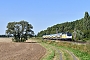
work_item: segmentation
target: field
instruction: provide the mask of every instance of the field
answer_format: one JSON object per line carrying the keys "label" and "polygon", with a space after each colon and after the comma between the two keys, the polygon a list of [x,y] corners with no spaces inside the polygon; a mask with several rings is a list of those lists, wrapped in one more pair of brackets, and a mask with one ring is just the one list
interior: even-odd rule
{"label": "field", "polygon": [[82,43],[78,44],[80,43],[69,42],[61,41],[47,40],[42,40],[42,38],[32,38],[33,40],[37,40],[40,44],[41,42],[41,45],[45,47],[47,50],[48,51],[46,57],[45,55],[44,59],[41,60],[90,60],[90,46],[89,41],[87,45],[87,43],[85,44],[80,44]]}
{"label": "field", "polygon": [[22,43],[17,42],[17,43],[11,41],[13,40],[11,40],[12,38],[0,38],[0,60],[90,60],[90,48],[89,50],[90,45],[82,44],[84,45],[80,44],[72,43],[71,42],[57,41],[55,42],[54,40],[50,41],[52,40],[43,40],[40,38],[32,38],[28,40],[25,42],[20,42]]}
{"label": "field", "polygon": [[0,38],[0,60],[39,60],[45,55],[46,51],[46,49],[42,47],[42,46],[35,42],[28,41],[24,43],[15,43],[11,41],[11,38]]}

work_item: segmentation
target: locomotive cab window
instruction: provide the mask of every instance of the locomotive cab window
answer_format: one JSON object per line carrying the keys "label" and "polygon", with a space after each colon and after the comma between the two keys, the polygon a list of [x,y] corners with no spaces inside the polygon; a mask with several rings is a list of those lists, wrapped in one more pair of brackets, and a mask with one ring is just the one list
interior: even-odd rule
{"label": "locomotive cab window", "polygon": [[67,33],[67,36],[72,36],[72,34],[71,33]]}

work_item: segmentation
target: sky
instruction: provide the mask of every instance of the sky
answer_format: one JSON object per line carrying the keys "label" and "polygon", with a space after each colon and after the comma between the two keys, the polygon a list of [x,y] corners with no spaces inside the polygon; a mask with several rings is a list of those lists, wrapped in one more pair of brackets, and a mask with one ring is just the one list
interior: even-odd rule
{"label": "sky", "polygon": [[30,23],[31,25],[32,23],[33,29],[33,30],[35,33],[36,34],[42,30],[48,29],[47,28],[52,26],[58,24],[66,22],[70,22],[80,19],[84,17],[84,13],[87,11],[88,12],[90,12],[90,0],[0,0],[0,35],[3,34],[5,34],[5,30],[7,29],[6,27],[8,23],[8,22],[12,22],[16,21],[17,22],[23,20],[24,20]]}

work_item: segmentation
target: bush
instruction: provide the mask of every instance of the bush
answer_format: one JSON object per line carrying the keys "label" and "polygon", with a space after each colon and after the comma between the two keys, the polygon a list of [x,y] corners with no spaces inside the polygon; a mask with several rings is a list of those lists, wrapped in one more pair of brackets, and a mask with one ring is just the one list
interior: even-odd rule
{"label": "bush", "polygon": [[25,42],[27,40],[23,38],[22,38],[21,42]]}
{"label": "bush", "polygon": [[16,39],[12,38],[12,41],[15,42],[15,40]]}
{"label": "bush", "polygon": [[25,42],[27,40],[24,38],[20,39],[16,38],[12,38],[12,41],[15,42]]}

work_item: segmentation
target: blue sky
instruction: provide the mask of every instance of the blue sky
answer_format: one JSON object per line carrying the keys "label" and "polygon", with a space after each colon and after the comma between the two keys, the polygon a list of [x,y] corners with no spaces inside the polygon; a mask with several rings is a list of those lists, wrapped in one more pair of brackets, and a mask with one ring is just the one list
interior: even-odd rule
{"label": "blue sky", "polygon": [[33,25],[35,33],[36,34],[40,31],[46,29],[46,28],[54,25],[57,24],[65,22],[68,22],[75,21],[75,20],[83,18],[84,14],[85,10],[86,11],[90,12],[90,0],[0,0],[0,34],[5,34],[5,30],[7,29],[6,27],[8,23],[8,22],[19,21],[23,20],[27,21],[31,24]]}

